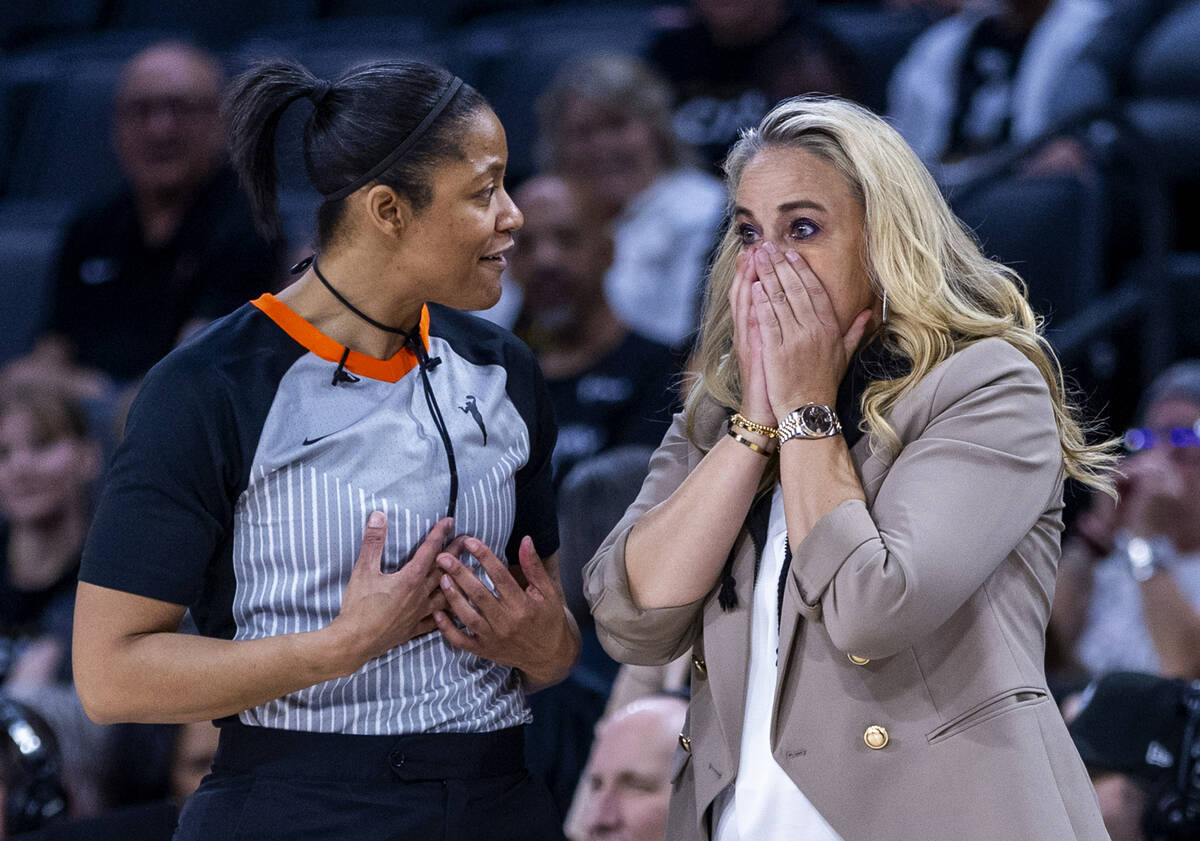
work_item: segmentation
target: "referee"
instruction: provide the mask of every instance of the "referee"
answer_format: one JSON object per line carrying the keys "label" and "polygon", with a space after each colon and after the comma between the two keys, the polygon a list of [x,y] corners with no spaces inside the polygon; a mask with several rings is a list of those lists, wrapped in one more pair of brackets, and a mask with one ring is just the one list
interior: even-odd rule
{"label": "referee", "polygon": [[[276,226],[275,128],[284,109],[301,97],[314,105],[304,132],[305,167],[324,200],[317,217],[319,254],[295,268],[300,278],[283,292],[248,303],[166,357],[146,378],[114,462],[84,554],[76,610],[74,661],[78,691],[96,721],[182,722],[214,719],[222,731],[213,771],[183,810],[176,839],[552,839],[561,824],[547,793],[524,769],[522,726],[530,719],[524,693],[563,678],[578,652],[578,632],[561,596],[556,557],[558,543],[550,461],[556,433],[544,385],[529,350],[506,333],[456,309],[484,309],[498,300],[505,255],[523,218],[503,188],[507,149],[503,128],[480,94],[448,72],[419,62],[391,61],[359,66],[329,84],[289,61],[261,64],[236,79],[229,101],[232,156],[266,229]],[[201,634],[178,632],[188,610]]]}

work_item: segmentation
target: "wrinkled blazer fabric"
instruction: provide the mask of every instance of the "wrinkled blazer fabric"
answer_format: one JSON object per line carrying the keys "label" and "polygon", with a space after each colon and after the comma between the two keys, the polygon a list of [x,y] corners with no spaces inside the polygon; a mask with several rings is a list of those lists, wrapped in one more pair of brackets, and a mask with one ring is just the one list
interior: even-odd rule
{"label": "wrinkled blazer fabric", "polygon": [[[1094,790],[1046,686],[1042,663],[1062,528],[1063,462],[1048,388],[1032,362],[1005,341],[987,338],[954,354],[924,377],[894,408],[890,419],[902,443],[897,453],[881,451],[864,435],[850,451],[867,501],[847,500],[817,523],[803,541],[792,540],[794,557],[784,585],[772,737],[773,757],[845,841],[959,841],[1021,838],[1027,841],[1107,840]],[[709,839],[711,802],[736,774],[745,700],[755,548],[744,531],[733,548],[738,607],[722,611],[714,590],[693,604],[640,610],[631,599],[623,555],[627,537],[640,517],[668,497],[703,458],[678,415],[652,461],[640,495],[585,570],[585,589],[604,648],[622,663],[666,664],[691,648],[696,661],[686,733],[691,747],[676,750],[668,839]],[[698,439],[708,448],[724,433],[725,409],[711,403],[698,415]],[[887,746],[872,750],[863,736],[871,726],[887,730]]]}

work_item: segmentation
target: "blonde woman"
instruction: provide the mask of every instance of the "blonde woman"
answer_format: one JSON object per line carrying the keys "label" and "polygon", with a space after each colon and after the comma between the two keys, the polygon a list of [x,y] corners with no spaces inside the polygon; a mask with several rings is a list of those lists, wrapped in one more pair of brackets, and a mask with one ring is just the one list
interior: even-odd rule
{"label": "blonde woman", "polygon": [[701,371],[685,409],[654,456],[641,494],[586,569],[586,592],[605,648],[624,663],[664,663],[693,647],[692,704],[678,752],[668,837],[719,841],[1027,839],[1106,839],[1093,790],[1047,689],[1043,671],[1044,632],[1053,595],[1065,478],[1108,489],[1111,451],[1089,446],[1064,397],[1060,371],[1013,272],[985,258],[948,209],[924,167],[895,131],[873,114],[844,100],[803,98],[784,101],[733,147],[726,164],[733,214],[712,274],[700,347]]}

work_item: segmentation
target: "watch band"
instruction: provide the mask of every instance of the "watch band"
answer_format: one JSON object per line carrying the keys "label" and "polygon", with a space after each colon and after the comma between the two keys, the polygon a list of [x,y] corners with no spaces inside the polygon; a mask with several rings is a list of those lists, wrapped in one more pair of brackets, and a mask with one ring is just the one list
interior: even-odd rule
{"label": "watch band", "polygon": [[809,403],[790,412],[779,425],[778,434],[780,445],[793,438],[819,439],[833,437],[842,433],[842,427],[833,409],[825,405]]}

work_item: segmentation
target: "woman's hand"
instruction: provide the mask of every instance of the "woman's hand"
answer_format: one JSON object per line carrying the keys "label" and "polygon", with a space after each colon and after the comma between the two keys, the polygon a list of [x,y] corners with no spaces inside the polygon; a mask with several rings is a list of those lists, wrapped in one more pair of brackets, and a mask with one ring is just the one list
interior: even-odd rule
{"label": "woman's hand", "polygon": [[479,561],[495,587],[495,594],[451,552],[443,552],[436,560],[443,572],[441,583],[451,613],[465,626],[465,631],[458,628],[446,612],[438,611],[433,615],[437,625],[451,645],[492,661],[518,668],[536,685],[543,686],[563,679],[578,653],[578,638],[558,585],[534,550],[532,540],[527,536],[521,541],[518,560],[527,583],[523,588],[502,561],[481,541],[468,537],[463,542],[464,549]]}
{"label": "woman's hand", "polygon": [[432,614],[446,609],[447,603],[439,588],[440,571],[434,561],[443,550],[453,527],[453,520],[447,517],[436,524],[408,561],[395,573],[382,572],[381,562],[386,536],[386,515],[376,510],[368,517],[359,556],[343,595],[340,613],[327,628],[338,635],[341,650],[345,655],[344,672],[350,675],[366,662],[416,637],[437,630]]}
{"label": "woman's hand", "polygon": [[861,339],[871,316],[871,309],[862,310],[843,335],[826,288],[801,256],[789,250],[785,256],[768,241],[754,256],[758,281],[752,284],[754,309],[761,337],[767,391],[775,418],[780,422],[794,409],[810,402],[833,406],[850,358]]}
{"label": "woman's hand", "polygon": [[775,426],[775,417],[768,397],[766,376],[763,362],[762,341],[753,301],[752,284],[758,279],[753,256],[756,250],[752,248],[740,253],[737,257],[736,270],[729,294],[734,327],[733,346],[739,369],[741,389],[741,404],[738,411],[750,421],[769,426]]}

